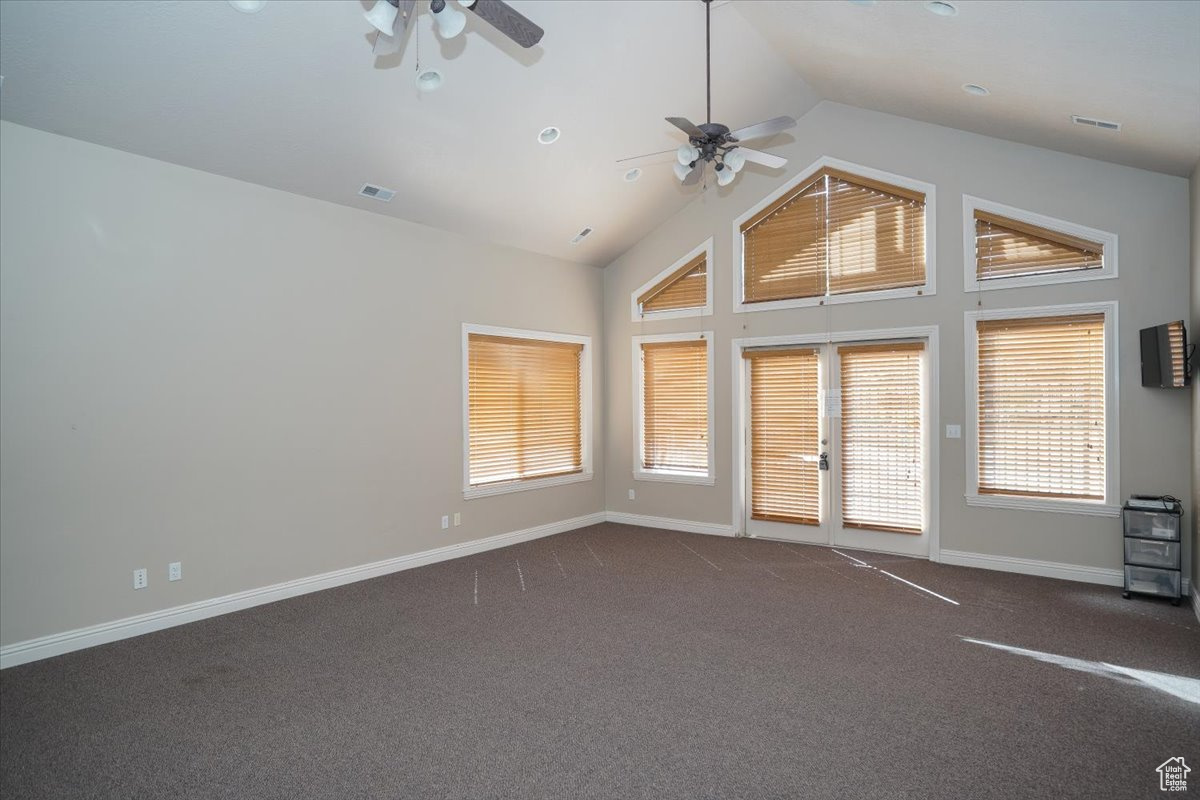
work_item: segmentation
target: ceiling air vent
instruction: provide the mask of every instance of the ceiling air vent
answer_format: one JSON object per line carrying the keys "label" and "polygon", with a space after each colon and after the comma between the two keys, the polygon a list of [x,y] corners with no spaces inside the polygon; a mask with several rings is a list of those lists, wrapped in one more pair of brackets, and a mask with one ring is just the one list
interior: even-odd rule
{"label": "ceiling air vent", "polygon": [[1079,116],[1073,114],[1071,118],[1074,124],[1098,128],[1106,130],[1118,131],[1122,128],[1120,123]]}
{"label": "ceiling air vent", "polygon": [[571,239],[571,244],[577,244],[585,238],[592,233],[592,228],[586,227],[577,234]]}
{"label": "ceiling air vent", "polygon": [[396,191],[370,184],[364,184],[358,194],[361,196],[378,200],[385,202],[390,202],[395,196]]}

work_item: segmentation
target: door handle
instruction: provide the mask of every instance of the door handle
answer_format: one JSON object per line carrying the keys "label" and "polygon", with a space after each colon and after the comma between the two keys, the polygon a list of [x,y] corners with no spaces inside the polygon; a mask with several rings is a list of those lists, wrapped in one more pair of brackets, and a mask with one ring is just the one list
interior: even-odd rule
{"label": "door handle", "polygon": [[824,471],[828,471],[830,468],[829,461],[829,457],[827,452],[822,452],[819,456],[819,470]]}

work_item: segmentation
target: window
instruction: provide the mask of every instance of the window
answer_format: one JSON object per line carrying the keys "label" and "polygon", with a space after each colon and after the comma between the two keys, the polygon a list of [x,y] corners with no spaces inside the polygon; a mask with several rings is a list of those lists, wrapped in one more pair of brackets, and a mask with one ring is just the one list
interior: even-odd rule
{"label": "window", "polygon": [[712,238],[699,246],[636,290],[631,297],[633,321],[655,318],[691,317],[712,313],[711,296],[712,270]]}
{"label": "window", "polygon": [[971,349],[972,392],[968,395],[972,426],[972,460],[968,465],[973,484],[967,499],[971,504],[1116,515],[1116,414],[1115,303],[968,313],[967,340]]}
{"label": "window", "polygon": [[804,177],[735,222],[735,263],[741,264],[738,311],[932,294],[934,270],[927,256],[926,242],[932,240],[932,186],[825,158]]}
{"label": "window", "polygon": [[584,337],[464,325],[465,452],[464,496],[470,498],[591,478],[590,443],[590,338]]}
{"label": "window", "polygon": [[1116,277],[1117,237],[1112,234],[968,196],[964,200],[964,251],[967,267],[965,289],[969,291],[1091,280]]}
{"label": "window", "polygon": [[711,424],[713,399],[711,378],[712,368],[711,332],[686,334],[672,334],[634,337],[635,388],[635,428],[638,437],[634,476],[638,479],[713,484],[713,454]]}
{"label": "window", "polygon": [[891,343],[838,346],[841,392],[841,484],[842,526],[918,534],[924,530],[924,461],[921,359],[925,345],[918,342]]}
{"label": "window", "polygon": [[820,493],[819,454],[821,450],[820,416],[819,353],[814,347],[785,347],[776,349],[744,350],[744,358],[749,359],[749,384],[751,431],[749,442],[751,479],[750,510],[752,519],[807,525],[820,525]]}

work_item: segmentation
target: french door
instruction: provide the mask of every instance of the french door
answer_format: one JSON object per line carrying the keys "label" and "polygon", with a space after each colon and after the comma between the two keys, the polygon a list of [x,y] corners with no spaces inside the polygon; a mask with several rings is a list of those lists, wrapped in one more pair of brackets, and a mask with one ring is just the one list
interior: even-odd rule
{"label": "french door", "polygon": [[797,542],[828,544],[913,555],[929,554],[928,417],[925,341],[907,340],[744,349],[743,353],[746,454],[745,530],[751,535]]}

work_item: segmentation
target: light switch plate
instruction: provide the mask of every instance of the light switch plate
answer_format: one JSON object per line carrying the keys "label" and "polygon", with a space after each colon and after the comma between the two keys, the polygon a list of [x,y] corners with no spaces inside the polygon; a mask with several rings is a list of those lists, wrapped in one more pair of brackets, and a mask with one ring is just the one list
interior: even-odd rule
{"label": "light switch plate", "polygon": [[961,426],[956,424],[946,424],[946,438],[951,439],[957,439],[961,438]]}

